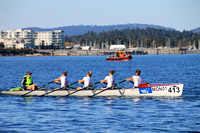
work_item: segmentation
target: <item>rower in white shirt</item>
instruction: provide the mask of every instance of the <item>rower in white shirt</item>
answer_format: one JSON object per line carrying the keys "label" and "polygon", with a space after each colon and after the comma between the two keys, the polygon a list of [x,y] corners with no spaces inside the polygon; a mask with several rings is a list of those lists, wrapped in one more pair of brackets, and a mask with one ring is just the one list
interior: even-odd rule
{"label": "rower in white shirt", "polygon": [[[59,78],[54,80],[54,83],[56,83],[60,82],[61,84],[61,89],[66,89],[68,86],[68,80],[67,75],[68,71],[65,71],[61,74],[63,75]],[[57,90],[60,88],[57,88],[53,90]]]}
{"label": "rower in white shirt", "polygon": [[141,71],[140,70],[136,70],[136,76],[132,76],[131,78],[127,78],[126,81],[131,82],[129,81],[134,81],[134,85],[133,88],[135,88],[139,87],[140,84],[142,84],[142,79],[140,75]]}
{"label": "rower in white shirt", "polygon": [[87,76],[83,78],[84,79],[77,81],[80,83],[84,83],[84,86],[82,87],[78,87],[77,90],[85,89],[89,89],[87,88],[92,87],[92,78],[91,77],[92,73],[90,70],[87,74]]}
{"label": "rower in white shirt", "polygon": [[105,89],[112,88],[115,84],[115,77],[112,75],[116,73],[115,72],[114,70],[110,70],[109,72],[109,76],[106,76],[105,79],[100,81],[102,83],[107,83],[107,87],[105,88],[99,88],[101,89]]}

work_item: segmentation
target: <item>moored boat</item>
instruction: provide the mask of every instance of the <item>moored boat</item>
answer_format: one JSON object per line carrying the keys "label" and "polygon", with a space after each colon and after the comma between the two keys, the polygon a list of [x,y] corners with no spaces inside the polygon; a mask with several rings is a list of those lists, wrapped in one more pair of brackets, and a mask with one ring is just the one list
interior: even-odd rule
{"label": "moored boat", "polygon": [[147,96],[154,97],[178,97],[182,95],[183,88],[183,84],[179,83],[177,84],[167,84],[153,85],[149,85],[143,86],[139,88],[122,88],[102,90],[98,89],[88,90],[82,90],[78,91],[73,89],[65,90],[55,90],[57,91],[49,90],[38,90],[32,91],[28,90],[24,91],[2,91],[1,94],[4,95],[9,95],[28,96],[78,96],[82,97],[83,96],[87,96],[89,97],[95,95],[95,97],[98,96],[114,96],[133,97]]}
{"label": "moored boat", "polygon": [[127,55],[126,55],[125,51],[115,51],[115,54],[113,56],[105,58],[107,59],[105,60],[112,61],[128,61],[132,59],[132,58],[131,54]]}

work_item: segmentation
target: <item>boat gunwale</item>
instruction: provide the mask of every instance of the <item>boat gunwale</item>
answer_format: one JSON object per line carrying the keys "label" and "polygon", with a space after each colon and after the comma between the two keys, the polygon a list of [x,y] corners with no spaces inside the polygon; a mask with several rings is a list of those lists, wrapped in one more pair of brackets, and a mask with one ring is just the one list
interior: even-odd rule
{"label": "boat gunwale", "polygon": [[[176,84],[172,84],[158,85],[153,87],[162,87],[178,85],[181,89],[181,93],[170,93],[172,94],[165,93],[164,96],[162,91],[160,96],[157,92],[155,93],[144,94],[139,92],[140,90],[140,88],[148,88],[148,85],[147,87],[133,88],[127,87],[129,88],[123,88],[125,87],[113,89],[109,89],[106,91],[105,92],[109,91],[110,94],[103,94],[97,95],[101,97],[102,95],[103,97],[112,96],[133,97],[147,96],[148,97],[178,97],[182,95],[183,89],[183,85],[185,84],[178,83]],[[92,95],[102,91],[103,90],[99,89],[95,88],[96,89],[86,90],[82,90],[76,93],[79,93],[77,94],[73,94],[72,96],[90,97]],[[67,90],[58,90],[44,96],[67,96],[67,95],[76,91],[76,89],[71,89]],[[3,91],[2,90],[1,95],[7,95],[20,96],[24,96],[24,93],[30,92],[30,90],[27,90],[23,91]],[[43,90],[36,90],[25,96],[40,96],[44,94],[52,91],[52,89],[45,89]],[[129,93],[133,91],[137,92],[136,93],[131,95],[129,94],[124,94],[122,93],[127,92],[127,89]],[[111,91],[113,91],[113,94],[111,94]],[[115,93],[118,92],[119,92],[119,94]],[[62,94],[65,93],[67,94]],[[78,94],[81,93],[83,94]]]}

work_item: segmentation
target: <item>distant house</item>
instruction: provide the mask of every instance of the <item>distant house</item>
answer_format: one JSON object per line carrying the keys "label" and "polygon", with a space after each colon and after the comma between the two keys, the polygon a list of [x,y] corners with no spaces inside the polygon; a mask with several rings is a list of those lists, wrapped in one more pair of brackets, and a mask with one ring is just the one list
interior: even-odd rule
{"label": "distant house", "polygon": [[91,47],[89,46],[82,46],[82,48],[81,46],[82,50],[91,50]]}
{"label": "distant house", "polygon": [[111,45],[110,48],[112,50],[125,50],[126,48],[126,46],[124,45]]}

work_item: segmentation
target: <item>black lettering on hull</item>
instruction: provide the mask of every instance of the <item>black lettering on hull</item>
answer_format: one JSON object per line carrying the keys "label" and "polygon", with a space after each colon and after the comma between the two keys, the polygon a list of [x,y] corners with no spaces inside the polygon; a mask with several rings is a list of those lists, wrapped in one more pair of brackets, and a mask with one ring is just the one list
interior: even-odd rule
{"label": "black lettering on hull", "polygon": [[166,86],[163,86],[159,87],[152,87],[152,91],[167,91],[167,87]]}

